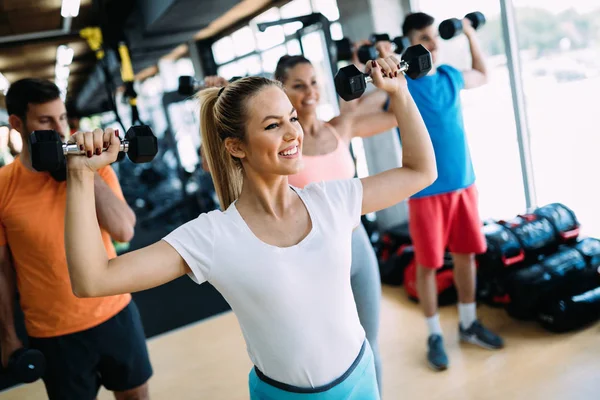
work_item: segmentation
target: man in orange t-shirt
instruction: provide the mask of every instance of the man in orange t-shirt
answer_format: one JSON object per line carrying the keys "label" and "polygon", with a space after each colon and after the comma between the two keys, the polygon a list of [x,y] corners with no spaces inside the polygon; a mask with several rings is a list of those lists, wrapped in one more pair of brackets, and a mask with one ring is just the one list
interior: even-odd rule
{"label": "man in orange t-shirt", "polygon": [[[64,239],[64,223],[66,203],[66,173],[44,173],[33,170],[28,147],[29,135],[33,130],[56,130],[65,142],[69,135],[66,110],[55,83],[36,79],[24,79],[12,84],[6,96],[7,109],[11,126],[21,133],[24,145],[22,152],[12,163],[0,169],[0,348],[2,365],[6,367],[9,355],[23,346],[16,334],[13,319],[15,284],[18,289],[30,347],[41,351],[46,359],[46,372],[42,378],[50,399],[95,399],[101,385],[114,392],[117,400],[127,398],[148,399],[148,381],[152,373],[144,332],[139,314],[130,294],[95,298],[77,298],[72,292],[66,259]],[[95,181],[95,191],[98,220],[107,253],[111,259],[117,256],[111,239],[123,242],[131,240],[134,231],[135,215],[125,201],[116,175],[110,166],[98,171]]]}

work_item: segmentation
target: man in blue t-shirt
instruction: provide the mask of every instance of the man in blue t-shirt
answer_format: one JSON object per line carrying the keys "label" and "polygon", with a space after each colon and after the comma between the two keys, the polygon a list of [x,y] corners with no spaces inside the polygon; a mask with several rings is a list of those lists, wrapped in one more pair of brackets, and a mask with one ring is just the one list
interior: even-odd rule
{"label": "man in blue t-shirt", "polygon": [[[447,249],[452,253],[454,268],[454,277],[459,299],[459,335],[461,340],[491,349],[503,348],[503,340],[480,323],[476,316],[475,288],[476,282],[475,254],[486,252],[486,244],[478,209],[478,196],[475,184],[475,176],[463,123],[460,93],[462,89],[476,88],[486,83],[488,76],[482,53],[469,20],[463,20],[463,32],[469,41],[472,63],[471,69],[460,71],[449,65],[437,65],[439,33],[433,17],[424,13],[411,13],[406,17],[402,27],[404,36],[408,37],[413,45],[421,44],[430,51],[433,63],[432,71],[426,76],[418,80],[407,79],[408,87],[429,131],[435,152],[439,178],[431,185],[409,199],[409,228],[414,247],[417,266],[417,289],[429,330],[427,358],[430,366],[436,370],[445,370],[448,366],[448,359],[444,347],[438,312],[436,278],[436,272],[444,263],[444,254]],[[385,55],[384,45],[377,48]]]}

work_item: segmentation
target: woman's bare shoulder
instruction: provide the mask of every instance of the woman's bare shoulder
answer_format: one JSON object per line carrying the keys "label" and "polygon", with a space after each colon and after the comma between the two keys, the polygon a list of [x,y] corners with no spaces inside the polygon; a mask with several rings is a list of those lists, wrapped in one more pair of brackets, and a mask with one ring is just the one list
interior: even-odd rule
{"label": "woman's bare shoulder", "polygon": [[325,122],[325,126],[330,129],[334,130],[337,135],[342,138],[347,139],[351,138],[352,126],[352,122],[351,124],[352,119],[347,116],[342,114],[333,118],[329,121]]}

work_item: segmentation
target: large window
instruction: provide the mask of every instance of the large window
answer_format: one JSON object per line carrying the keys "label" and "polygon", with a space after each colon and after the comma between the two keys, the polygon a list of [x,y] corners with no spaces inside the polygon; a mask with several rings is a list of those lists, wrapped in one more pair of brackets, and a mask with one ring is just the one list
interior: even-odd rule
{"label": "large window", "polygon": [[[461,19],[468,13],[475,11],[482,11],[488,20],[485,26],[478,31],[478,38],[484,52],[486,64],[490,74],[490,81],[480,88],[461,91],[464,122],[476,175],[480,198],[480,211],[483,218],[508,218],[525,211],[525,199],[509,76],[504,50],[496,46],[497,41],[503,42],[502,26],[500,22],[500,3],[495,0],[464,0],[460,2],[443,2],[436,0],[419,0],[417,9],[434,16],[436,28],[441,21],[452,17]],[[468,42],[463,34],[450,40],[440,40],[439,63],[446,63],[461,69],[471,68],[471,59]]]}
{"label": "large window", "polygon": [[[517,22],[518,41],[521,53],[522,74],[529,128],[536,191],[539,204],[561,202],[574,210],[580,220],[584,234],[600,237],[600,214],[598,210],[597,181],[596,176],[600,166],[597,155],[600,148],[598,95],[600,88],[600,2],[592,0],[572,0],[565,2],[522,0],[513,0]],[[494,45],[502,48],[502,42]]]}
{"label": "large window", "polygon": [[[320,102],[317,112],[321,119],[328,120],[336,116],[339,111],[337,95],[334,88],[329,59],[322,33],[314,32],[303,35],[300,40],[295,34],[301,26],[299,22],[270,27],[264,32],[260,32],[257,27],[258,23],[296,17],[316,12],[322,13],[330,22],[330,32],[332,40],[342,39],[343,35],[342,28],[339,22],[340,15],[336,0],[294,0],[279,8],[273,7],[251,20],[249,25],[226,37],[221,38],[213,44],[212,49],[218,68],[218,74],[227,79],[237,76],[254,75],[262,75],[271,77],[281,56],[302,54],[310,60],[315,68],[322,89]],[[356,159],[358,175],[362,177],[369,174],[361,138],[355,138],[352,142],[352,148]]]}
{"label": "large window", "polygon": [[[275,7],[269,9],[251,20],[248,25],[227,36],[221,38],[213,44],[212,48],[215,61],[219,66],[218,71],[219,75],[229,79],[235,76],[256,75],[263,75],[270,76],[274,71],[279,57],[284,54],[301,54],[301,46],[294,34],[302,25],[298,22],[292,23],[281,26],[272,26],[262,33],[257,27],[257,23],[275,21],[287,18],[291,18],[316,12],[320,12],[331,21],[330,32],[333,40],[341,39],[343,35],[341,25],[338,20],[340,16],[336,0],[294,0],[279,8]],[[312,48],[312,52],[324,51],[321,46],[316,49]],[[251,54],[253,58],[241,58]],[[326,107],[326,114],[330,107]],[[305,53],[308,48],[304,47]]]}
{"label": "large window", "polygon": [[336,0],[294,0],[279,8],[273,7],[254,18],[248,25],[228,36],[221,38],[213,44],[212,48],[215,60],[218,65],[218,74],[226,79],[230,79],[235,76],[258,75],[272,76],[280,57],[287,54],[291,55],[304,54],[314,65],[323,90],[318,111],[320,118],[328,120],[338,113],[337,96],[334,91],[327,50],[324,44],[322,36],[319,32],[314,32],[304,35],[299,39],[296,33],[301,26],[299,22],[291,23],[281,26],[271,26],[261,33],[256,24],[305,15],[315,12],[320,12],[331,21],[330,32],[333,40],[341,39],[343,35]]}
{"label": "large window", "polygon": [[[559,201],[573,209],[581,222],[583,235],[600,236],[600,214],[596,210],[594,173],[600,165],[595,155],[600,143],[597,133],[598,119],[597,94],[600,88],[600,3],[592,0],[574,0],[567,2],[557,2],[537,0],[506,0],[514,8],[522,80],[526,106],[520,111],[526,118],[533,170],[532,175],[538,206]],[[479,34],[492,76],[492,82],[483,88],[463,93],[465,123],[480,187],[482,212],[485,216],[508,217],[524,210],[523,189],[515,133],[510,86],[507,73],[504,37],[498,1],[465,0],[459,3],[430,0],[419,0],[417,8],[435,16],[439,20],[451,17],[460,17],[471,11],[480,10],[486,14],[487,22]],[[468,57],[460,59],[467,48],[465,38],[457,38],[443,44],[442,50],[449,63],[469,63]]]}

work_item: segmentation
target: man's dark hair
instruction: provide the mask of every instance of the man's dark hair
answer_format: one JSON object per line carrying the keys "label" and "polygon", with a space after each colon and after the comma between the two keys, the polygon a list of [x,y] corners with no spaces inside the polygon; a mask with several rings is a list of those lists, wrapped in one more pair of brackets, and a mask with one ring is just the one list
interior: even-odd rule
{"label": "man's dark hair", "polygon": [[308,59],[301,55],[292,55],[294,56],[287,55],[283,55],[279,60],[277,64],[276,69],[274,73],[274,79],[278,81],[283,83],[287,76],[288,71],[293,68],[297,65],[303,63],[312,64]]}
{"label": "man's dark hair", "polygon": [[413,13],[407,15],[402,26],[403,35],[407,36],[414,30],[420,30],[433,25],[434,21],[433,17],[425,13],[419,12]]}
{"label": "man's dark hair", "polygon": [[24,120],[26,115],[29,104],[42,104],[60,98],[60,89],[52,82],[47,80],[32,78],[25,78],[11,84],[5,98],[7,111],[8,115],[15,115]]}

